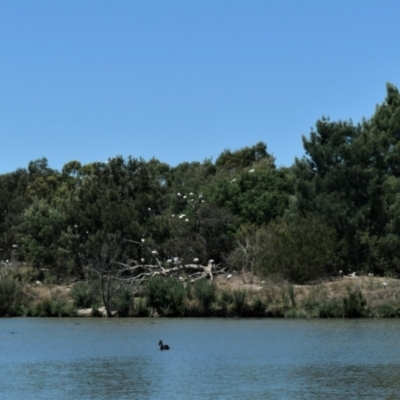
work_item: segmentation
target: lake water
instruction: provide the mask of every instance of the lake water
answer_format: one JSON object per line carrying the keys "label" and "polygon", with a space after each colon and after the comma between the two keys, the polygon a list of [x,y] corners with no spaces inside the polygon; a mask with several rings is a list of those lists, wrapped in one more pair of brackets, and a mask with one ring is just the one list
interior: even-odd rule
{"label": "lake water", "polygon": [[[0,399],[248,399],[400,399],[400,320],[320,320],[234,319],[62,319],[16,318],[0,320]],[[157,344],[160,339],[171,346],[171,351],[160,351]]]}

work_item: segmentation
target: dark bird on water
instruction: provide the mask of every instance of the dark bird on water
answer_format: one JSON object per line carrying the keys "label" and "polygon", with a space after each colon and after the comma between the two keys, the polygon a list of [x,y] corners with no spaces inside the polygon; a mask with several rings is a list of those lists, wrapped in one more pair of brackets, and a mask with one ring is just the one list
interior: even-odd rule
{"label": "dark bird on water", "polygon": [[160,340],[158,344],[159,344],[160,348],[160,350],[168,350],[170,349],[169,345],[165,344],[162,344],[164,343]]}

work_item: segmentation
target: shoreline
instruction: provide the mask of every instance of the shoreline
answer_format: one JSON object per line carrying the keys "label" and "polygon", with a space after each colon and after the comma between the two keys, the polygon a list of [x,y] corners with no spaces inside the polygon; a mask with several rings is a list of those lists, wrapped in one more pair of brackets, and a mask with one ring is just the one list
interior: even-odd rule
{"label": "shoreline", "polygon": [[[112,316],[118,318],[126,317],[169,318],[290,318],[400,318],[400,279],[362,276],[350,277],[346,276],[327,281],[323,281],[309,285],[294,285],[284,281],[269,279],[261,280],[252,274],[243,274],[231,274],[231,279],[221,275],[214,280],[214,293],[206,300],[194,292],[193,285],[185,290],[184,297],[178,305],[173,298],[169,303],[153,306],[149,302],[149,298],[143,295],[126,297],[124,302],[116,303],[112,310]],[[71,292],[77,283],[67,286],[53,285],[39,282],[35,284],[26,284],[22,286],[22,298],[20,306],[8,313],[3,312],[3,316],[38,317],[107,317],[105,308],[100,302],[95,302],[89,307],[79,307]]]}

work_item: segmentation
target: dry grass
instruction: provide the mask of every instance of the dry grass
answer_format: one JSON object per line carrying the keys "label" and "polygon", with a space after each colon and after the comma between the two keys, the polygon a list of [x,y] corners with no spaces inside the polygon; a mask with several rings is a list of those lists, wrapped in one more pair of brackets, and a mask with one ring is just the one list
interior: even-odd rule
{"label": "dry grass", "polygon": [[262,281],[256,277],[251,278],[249,275],[233,274],[229,280],[226,276],[220,276],[215,280],[220,290],[230,290],[245,289],[247,293],[247,301],[250,305],[256,298],[266,303],[266,314],[290,315],[294,314],[288,310],[306,311],[309,317],[318,317],[320,307],[333,304],[337,307],[342,307],[344,300],[348,298],[351,293],[359,292],[366,301],[365,315],[375,317],[400,316],[400,280],[391,278],[371,277],[364,276],[356,277],[347,277],[338,278],[332,281],[323,281],[309,285],[292,285],[277,278],[266,279]]}
{"label": "dry grass", "polygon": [[[334,280],[316,282],[306,285],[293,285],[277,277],[272,277],[261,279],[249,273],[242,274],[233,273],[228,278],[228,274],[214,278],[217,289],[216,299],[210,310],[216,315],[235,315],[289,317],[338,317],[347,316],[343,306],[355,292],[359,296],[362,316],[375,317],[400,317],[400,280],[391,278],[371,277],[363,276],[335,278]],[[74,312],[69,306],[72,302],[69,286],[57,286],[46,282],[40,283],[27,283],[23,284],[24,303],[27,311],[25,315],[42,315],[34,309],[38,309],[43,314],[48,313],[61,314],[68,309],[72,316]],[[148,315],[148,309],[145,299],[135,299],[133,306],[133,315],[141,316]],[[190,297],[185,298],[185,309],[196,316],[200,307],[193,293],[187,292]],[[241,291],[245,291],[245,304],[239,313],[234,298]],[[31,278],[29,270],[19,269],[18,275]]]}

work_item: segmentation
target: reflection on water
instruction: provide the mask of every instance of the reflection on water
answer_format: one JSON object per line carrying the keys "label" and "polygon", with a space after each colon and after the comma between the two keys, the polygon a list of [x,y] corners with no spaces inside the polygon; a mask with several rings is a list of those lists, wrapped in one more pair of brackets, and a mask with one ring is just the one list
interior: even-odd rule
{"label": "reflection on water", "polygon": [[[397,342],[397,334],[400,324],[397,320],[320,321],[195,319],[157,320],[153,325],[149,319],[110,320],[106,319],[21,319],[0,319],[0,369],[1,399],[200,399],[306,399],[356,399],[398,398],[400,391],[400,347]],[[172,346],[170,351],[159,351],[157,344],[160,339]]]}

